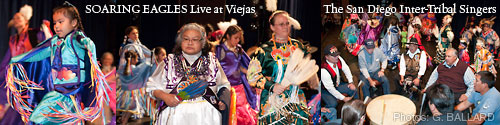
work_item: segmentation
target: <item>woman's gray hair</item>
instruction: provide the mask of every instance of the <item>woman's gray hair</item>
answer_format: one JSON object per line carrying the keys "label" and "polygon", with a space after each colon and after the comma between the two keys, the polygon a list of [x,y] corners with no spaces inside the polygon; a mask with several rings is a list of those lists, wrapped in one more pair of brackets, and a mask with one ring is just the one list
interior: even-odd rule
{"label": "woman's gray hair", "polygon": [[181,28],[177,33],[176,42],[177,45],[180,46],[183,40],[182,35],[183,35],[185,31],[190,30],[194,30],[199,32],[201,36],[200,41],[202,44],[202,48],[204,47],[207,42],[207,39],[205,29],[204,27],[196,23],[188,23],[190,24],[186,24],[183,26]]}

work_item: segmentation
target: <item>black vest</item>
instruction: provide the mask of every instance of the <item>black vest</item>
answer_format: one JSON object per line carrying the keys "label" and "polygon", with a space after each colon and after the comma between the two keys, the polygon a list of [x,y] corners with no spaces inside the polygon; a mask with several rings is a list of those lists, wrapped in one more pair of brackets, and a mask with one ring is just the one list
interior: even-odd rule
{"label": "black vest", "polygon": [[[343,78],[344,74],[342,70],[341,60],[339,60],[339,63],[338,61],[337,65],[339,72],[339,74],[336,74],[332,67],[331,67],[326,61],[322,63],[321,67],[322,69],[326,69],[328,72],[333,82],[335,88],[337,87],[336,82],[337,84],[337,77],[340,77],[340,79],[343,83],[344,82],[346,81],[343,81],[342,76]],[[323,84],[324,84],[326,83],[322,83],[321,86],[322,89],[326,89]]]}

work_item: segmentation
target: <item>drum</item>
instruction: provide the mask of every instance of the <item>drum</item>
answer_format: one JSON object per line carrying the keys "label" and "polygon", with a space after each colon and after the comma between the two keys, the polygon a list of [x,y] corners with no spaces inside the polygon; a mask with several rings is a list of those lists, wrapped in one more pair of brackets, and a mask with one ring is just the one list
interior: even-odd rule
{"label": "drum", "polygon": [[366,112],[367,115],[371,121],[371,124],[380,125],[397,125],[410,124],[414,124],[416,111],[416,107],[414,103],[409,99],[403,96],[399,95],[391,94],[380,96],[374,99],[367,105]]}

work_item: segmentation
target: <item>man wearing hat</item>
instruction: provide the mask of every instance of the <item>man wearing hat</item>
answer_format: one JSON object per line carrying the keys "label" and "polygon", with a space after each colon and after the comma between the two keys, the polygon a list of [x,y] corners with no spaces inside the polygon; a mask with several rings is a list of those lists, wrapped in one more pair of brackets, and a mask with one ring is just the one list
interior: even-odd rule
{"label": "man wearing hat", "polygon": [[389,82],[387,78],[384,74],[384,72],[387,66],[387,58],[384,54],[380,49],[375,47],[374,41],[371,39],[367,39],[365,42],[365,49],[364,49],[359,53],[358,58],[359,67],[361,72],[360,79],[364,84],[362,88],[364,97],[370,97],[370,87],[376,87],[378,81],[382,85],[384,94],[390,94]]}
{"label": "man wearing hat", "polygon": [[427,57],[425,51],[420,50],[418,42],[416,38],[411,38],[409,42],[407,43],[409,46],[409,50],[401,55],[402,59],[400,61],[400,68],[399,72],[400,78],[399,84],[396,84],[396,92],[394,93],[400,93],[402,89],[401,90],[404,80],[405,82],[405,78],[411,78],[413,82],[418,87],[420,83],[423,75],[425,74]]}
{"label": "man wearing hat", "polygon": [[[325,103],[327,108],[335,108],[337,105],[337,99],[346,102],[353,98],[357,98],[358,96],[355,90],[355,86],[353,83],[353,77],[349,67],[344,60],[340,55],[340,53],[336,47],[329,43],[324,49],[324,54],[325,61],[322,63],[320,71],[321,71],[321,94],[322,92],[321,98]],[[341,78],[343,77],[347,78],[347,82]],[[346,97],[347,94],[350,97]]]}

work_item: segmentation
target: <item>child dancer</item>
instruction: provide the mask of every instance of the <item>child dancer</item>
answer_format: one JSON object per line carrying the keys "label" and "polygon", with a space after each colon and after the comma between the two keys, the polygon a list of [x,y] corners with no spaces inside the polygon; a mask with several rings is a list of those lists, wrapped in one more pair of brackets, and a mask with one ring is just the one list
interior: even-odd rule
{"label": "child dancer", "polygon": [[102,72],[105,76],[106,81],[110,87],[111,88],[110,90],[112,91],[108,91],[109,96],[111,99],[109,103],[109,107],[105,107],[105,114],[108,121],[115,123],[116,120],[110,118],[116,116],[116,83],[117,79],[116,72],[116,67],[113,65],[114,59],[113,55],[109,52],[105,52],[100,59],[101,68]]}
{"label": "child dancer", "polygon": [[401,32],[401,41],[403,50],[406,50],[406,46],[407,40],[408,35],[407,26],[403,26],[403,30]]}
{"label": "child dancer", "polygon": [[468,64],[469,66],[470,64],[470,59],[467,48],[468,45],[464,39],[462,39],[460,40],[459,49],[459,55],[458,55],[460,60]]}
{"label": "child dancer", "polygon": [[22,120],[26,123],[31,122],[35,124],[84,124],[85,121],[90,121],[104,123],[105,119],[99,120],[95,120],[104,114],[103,107],[109,100],[106,91],[109,88],[102,73],[97,64],[94,43],[83,32],[83,26],[77,8],[66,1],[62,6],[55,8],[53,13],[54,29],[57,35],[43,42],[37,47],[28,52],[12,58],[10,66],[7,72],[6,82],[8,90],[7,95],[10,105],[21,114]]}
{"label": "child dancer", "polygon": [[[243,35],[243,31],[238,25],[233,25],[228,27],[221,40],[220,44],[216,46],[216,55],[228,79],[231,84],[231,88],[235,90],[235,98],[237,98],[236,102],[235,107],[236,116],[229,116],[236,120],[230,119],[230,123],[243,124],[257,124],[257,113],[255,109],[257,109],[257,95],[252,91],[255,91],[249,84],[246,78],[246,73],[250,59],[243,49],[239,43],[244,41]],[[233,110],[232,106],[230,110]]]}
{"label": "child dancer", "polygon": [[[117,98],[117,105],[118,111],[125,112],[121,118],[122,124],[126,124],[132,113],[134,118],[142,118],[143,114],[146,113],[145,107],[147,106],[146,102],[149,102],[144,90],[145,83],[147,79],[153,71],[152,67],[151,51],[139,41],[139,34],[138,27],[134,26],[128,26],[125,31],[125,37],[124,46],[120,50],[120,60],[118,69],[119,79],[119,86]],[[131,56],[127,56],[127,53],[133,51],[137,57]]]}

